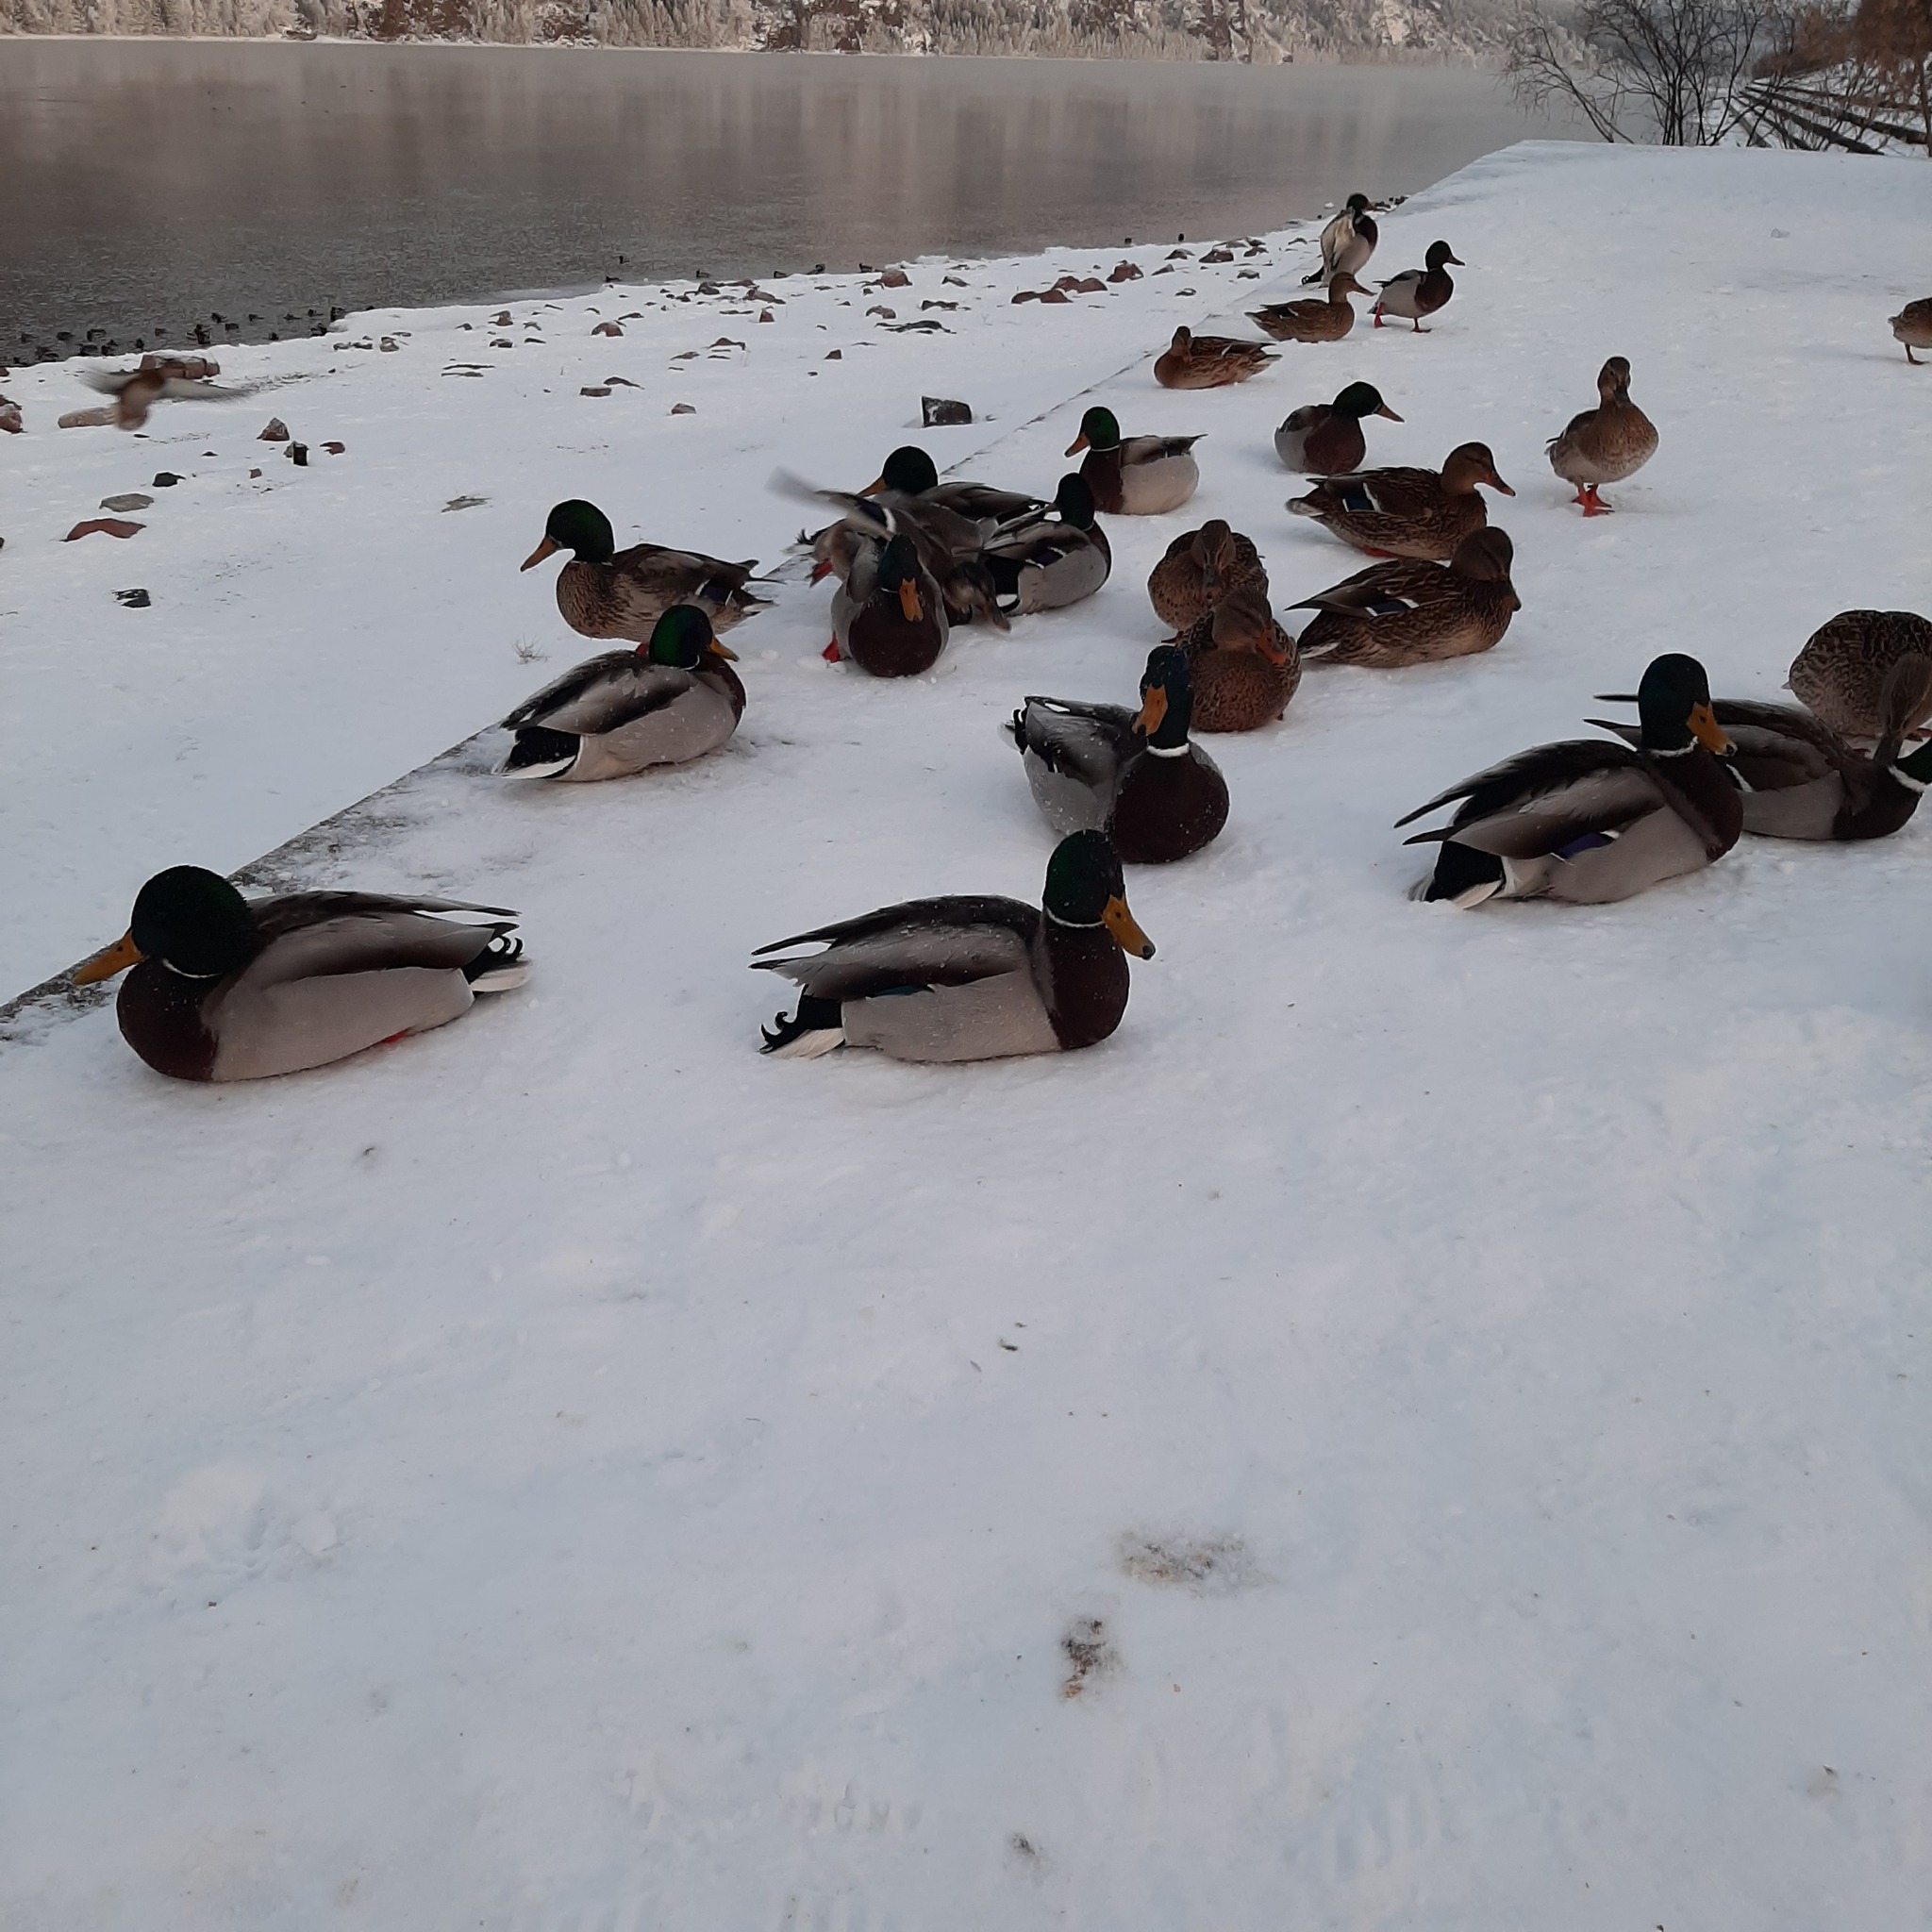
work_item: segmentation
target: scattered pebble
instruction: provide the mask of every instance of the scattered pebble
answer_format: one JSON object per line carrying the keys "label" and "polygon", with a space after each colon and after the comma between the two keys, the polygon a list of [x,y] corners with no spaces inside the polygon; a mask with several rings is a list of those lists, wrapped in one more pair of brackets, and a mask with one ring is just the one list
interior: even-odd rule
{"label": "scattered pebble", "polygon": [[115,591],[114,596],[125,607],[130,608],[150,608],[152,601],[149,591],[144,588],[133,588]]}
{"label": "scattered pebble", "polygon": [[145,526],[140,523],[112,517],[85,521],[75,525],[62,541],[74,541],[92,534],[102,533],[123,539],[129,538]]}
{"label": "scattered pebble", "polygon": [[24,432],[24,423],[20,405],[8,398],[0,395],[0,431],[18,435]]}
{"label": "scattered pebble", "polygon": [[288,441],[291,434],[285,423],[278,417],[272,417],[258,436],[258,440],[272,441]]}
{"label": "scattered pebble", "polygon": [[116,512],[129,512],[149,508],[155,500],[150,496],[137,491],[107,496],[101,500],[100,508]]}
{"label": "scattered pebble", "polygon": [[588,397],[607,397],[612,392],[608,385],[582,386],[579,391],[580,395]]}
{"label": "scattered pebble", "polygon": [[973,410],[969,405],[961,401],[927,396],[922,398],[923,427],[970,425],[974,420]]}
{"label": "scattered pebble", "polygon": [[1117,284],[1142,277],[1144,272],[1136,264],[1127,260],[1122,260],[1113,270],[1107,278],[1108,282]]}
{"label": "scattered pebble", "polygon": [[183,480],[177,474],[161,470],[153,477],[151,487],[159,488],[168,488],[175,486]]}
{"label": "scattered pebble", "polygon": [[104,426],[113,423],[114,413],[111,408],[100,407],[63,413],[58,420],[58,426],[61,428],[83,426]]}
{"label": "scattered pebble", "polygon": [[299,468],[308,466],[308,446],[300,441],[291,441],[284,452],[285,457],[290,458]]}
{"label": "scattered pebble", "polygon": [[673,406],[670,412],[674,416],[696,413],[695,407],[687,403],[677,403]]}
{"label": "scattered pebble", "polygon": [[485,496],[465,494],[451,498],[443,507],[443,513],[461,510],[471,508],[485,505],[490,500]]}
{"label": "scattered pebble", "polygon": [[1232,252],[1224,247],[1217,247],[1203,254],[1199,259],[1205,264],[1213,264],[1231,263],[1234,258]]}
{"label": "scattered pebble", "polygon": [[332,455],[341,455],[346,453],[346,446],[342,441],[331,440],[323,443],[321,447],[326,452]]}
{"label": "scattered pebble", "polygon": [[889,288],[903,288],[910,285],[910,277],[901,269],[894,267],[885,271],[878,278],[881,286]]}
{"label": "scattered pebble", "polygon": [[593,336],[611,337],[622,337],[625,332],[622,326],[615,322],[606,321],[595,325],[591,332]]}

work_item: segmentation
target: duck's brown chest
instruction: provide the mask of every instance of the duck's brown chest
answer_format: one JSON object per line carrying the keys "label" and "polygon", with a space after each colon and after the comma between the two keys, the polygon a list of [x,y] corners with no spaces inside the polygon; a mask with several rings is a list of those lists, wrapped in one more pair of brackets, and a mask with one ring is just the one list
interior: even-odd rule
{"label": "duck's brown chest", "polygon": [[1098,1042],[1115,1032],[1125,1008],[1129,989],[1129,969],[1124,953],[1103,926],[1066,926],[1042,914],[1037,970],[1053,1030],[1063,1050],[1074,1050]]}
{"label": "duck's brown chest", "polygon": [[154,958],[136,966],[121,987],[117,1000],[117,1021],[126,1044],[152,1069],[174,1078],[201,1081],[210,1079],[217,1044],[202,1021],[203,1001],[216,982],[186,977]]}
{"label": "duck's brown chest", "polygon": [[1225,824],[1229,808],[1227,788],[1219,771],[1189,746],[1185,756],[1171,758],[1142,751],[1124,773],[1108,826],[1122,859],[1129,863],[1167,863],[1185,858],[1208,843]]}

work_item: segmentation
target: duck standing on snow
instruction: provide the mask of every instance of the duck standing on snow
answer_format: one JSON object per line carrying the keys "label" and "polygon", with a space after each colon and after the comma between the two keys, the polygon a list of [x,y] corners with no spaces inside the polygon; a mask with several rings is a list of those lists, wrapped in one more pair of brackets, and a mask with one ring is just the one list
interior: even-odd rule
{"label": "duck standing on snow", "polygon": [[841,581],[832,599],[833,644],[824,655],[830,659],[848,658],[874,676],[891,677],[919,675],[931,668],[948,641],[950,626],[945,599],[909,538],[902,531],[886,538],[862,540],[848,576]]}
{"label": "duck standing on snow", "polygon": [[1145,435],[1124,439],[1113,412],[1096,406],[1084,412],[1078,433],[1064,454],[1069,457],[1088,450],[1079,474],[1090,488],[1098,510],[1109,514],[1166,514],[1183,506],[1194,493],[1199,482],[1199,466],[1191,450],[1201,435],[1180,437]]}
{"label": "duck standing on snow", "polygon": [[[176,866],[152,876],[137,896],[127,935],[75,972],[75,985],[94,984],[133,967],[118,996],[117,1019],[127,1044],[156,1072],[190,1081],[227,1082],[292,1073],[347,1058],[370,1046],[441,1025],[467,1012],[476,994],[511,990],[527,978],[512,911],[433,897],[395,897],[347,891],[305,892],[247,901],[224,877],[195,866]],[[442,913],[483,914],[481,924],[437,917]]]}
{"label": "duck standing on snow", "polygon": [[719,748],[733,736],[745,706],[745,691],[730,664],[734,655],[718,641],[702,608],[675,604],[659,618],[648,644],[630,651],[607,653],[580,664],[534,694],[502,722],[517,735],[500,773],[510,777],[592,781],[633,774],[652,766],[689,762]]}
{"label": "duck standing on snow", "polygon": [[1092,491],[1079,474],[1070,474],[1062,477],[1053,505],[995,528],[986,539],[980,560],[991,576],[1001,610],[1014,615],[1067,607],[1097,592],[1110,575],[1112,557],[1109,542],[1096,517]]}
{"label": "duck standing on snow", "polygon": [[1170,644],[1151,652],[1141,683],[1140,709],[1030,696],[1004,728],[1022,754],[1030,790],[1047,823],[1062,834],[1095,828],[1108,834],[1124,863],[1165,863],[1185,858],[1211,841],[1224,826],[1229,809],[1226,783],[1213,760],[1189,739],[1194,697],[1186,654]]}
{"label": "duck standing on snow", "polygon": [[1349,297],[1371,292],[1346,272],[1337,275],[1329,285],[1326,298],[1308,298],[1269,305],[1247,315],[1268,336],[1278,341],[1291,340],[1310,343],[1343,340],[1351,331],[1356,318]]}
{"label": "duck standing on snow", "polygon": [[1579,413],[1546,447],[1553,472],[1578,491],[1575,501],[1589,517],[1610,512],[1613,508],[1600,499],[1600,486],[1623,481],[1647,463],[1658,445],[1657,430],[1629,397],[1631,368],[1626,358],[1613,357],[1604,364],[1598,377],[1599,408]]}
{"label": "duck standing on snow", "polygon": [[1898,314],[1889,319],[1893,337],[1904,345],[1908,362],[1916,363],[1917,359],[1912,353],[1914,347],[1932,350],[1932,297],[1908,302]]}
{"label": "duck standing on snow", "polygon": [[128,372],[90,369],[75,372],[83,382],[112,398],[112,425],[128,432],[143,427],[154,406],[164,401],[225,401],[241,399],[258,391],[261,384],[220,386],[206,380],[186,378],[172,373],[165,362],[158,366],[139,368]]}
{"label": "duck standing on snow", "polygon": [[1184,326],[1175,329],[1170,347],[1157,358],[1154,372],[1157,382],[1166,389],[1197,390],[1232,385],[1245,381],[1279,358],[1262,343],[1217,336],[1197,336]]}
{"label": "duck standing on snow", "polygon": [[1255,576],[1227,592],[1176,641],[1189,664],[1194,691],[1193,725],[1202,732],[1229,733],[1259,729],[1280,719],[1298,688],[1302,670],[1295,641],[1273,618],[1266,576]]}
{"label": "duck standing on snow", "polygon": [[1797,699],[1842,739],[1872,740],[1881,737],[1886,729],[1885,688],[1893,667],[1907,655],[1932,657],[1932,623],[1910,611],[1847,610],[1833,616],[1809,638],[1789,669],[1788,685]]}
{"label": "duck standing on snow", "polygon": [[1440,473],[1417,467],[1384,468],[1324,481],[1306,496],[1288,502],[1289,511],[1315,519],[1334,534],[1369,555],[1447,561],[1465,539],[1487,525],[1488,512],[1477,485],[1486,485],[1512,497],[1516,492],[1498,475],[1488,445],[1472,441],[1450,452]]}
{"label": "duck standing on snow", "polygon": [[1371,204],[1366,194],[1351,193],[1341,211],[1326,225],[1320,237],[1321,266],[1303,278],[1305,284],[1331,282],[1338,274],[1356,275],[1365,268],[1378,242],[1378,228],[1369,211]]}
{"label": "duck standing on snow", "polygon": [[1367,455],[1362,422],[1370,414],[1399,423],[1405,420],[1386,405],[1378,390],[1364,381],[1348,384],[1331,403],[1305,405],[1292,411],[1274,432],[1274,448],[1284,467],[1295,473],[1317,475],[1337,475],[1357,472]]}
{"label": "duck standing on snow", "polygon": [[1510,578],[1514,548],[1506,531],[1487,526],[1462,541],[1446,565],[1408,558],[1377,563],[1294,607],[1318,612],[1298,638],[1298,652],[1305,662],[1391,669],[1440,661],[1487,651],[1501,640],[1521,604]]}
{"label": "duck standing on snow", "polygon": [[[1049,859],[1041,908],[1001,896],[929,898],[893,906],[759,948],[753,966],[788,976],[802,989],[796,1012],[763,1033],[766,1053],[811,1058],[842,1045],[869,1047],[912,1062],[958,1062],[1083,1048],[1110,1037],[1124,1012],[1129,988],[1124,954],[1150,959],[1155,950],[1128,909],[1119,856],[1102,832],[1085,829],[1062,841]],[[821,941],[824,950],[801,958],[763,958]]]}
{"label": "duck standing on snow", "polygon": [[1380,292],[1372,310],[1374,327],[1381,328],[1385,312],[1412,322],[1414,332],[1423,332],[1421,318],[1442,309],[1454,293],[1454,280],[1447,275],[1445,264],[1464,265],[1445,242],[1437,241],[1426,251],[1424,270],[1412,269],[1380,284]]}
{"label": "duck standing on snow", "polygon": [[1713,714],[1705,670],[1694,658],[1673,653],[1651,662],[1639,688],[1639,745],[1570,740],[1525,751],[1451,788],[1397,822],[1399,827],[1452,801],[1460,801],[1447,828],[1415,835],[1407,843],[1441,841],[1439,858],[1419,896],[1471,908],[1487,900],[1546,897],[1581,905],[1619,902],[1674,876],[1703,869],[1731,850],[1743,827],[1743,796],[1721,759],[1734,749]]}
{"label": "duck standing on snow", "polygon": [[610,522],[597,507],[578,499],[555,505],[547,519],[543,540],[519,568],[528,571],[561,550],[573,554],[557,577],[557,604],[567,624],[579,634],[597,639],[621,639],[647,646],[663,611],[675,605],[694,604],[705,611],[714,631],[724,633],[769,603],[744,589],[757,568],[756,560],[729,563],[705,555],[642,542],[618,553]]}
{"label": "duck standing on snow", "polygon": [[1232,529],[1224,519],[1212,519],[1197,529],[1176,537],[1150,574],[1147,589],[1156,615],[1177,633],[1197,622],[1228,591],[1255,576],[1264,576],[1262,562],[1253,541]]}
{"label": "duck standing on snow", "polygon": [[[1811,715],[1794,707],[1768,703],[1717,700],[1711,708],[1718,724],[1735,744],[1733,767],[1742,782],[1743,830],[1755,835],[1807,841],[1853,841],[1890,836],[1911,819],[1932,777],[1932,743],[1901,759],[1905,736],[1932,711],[1932,658],[1911,655],[1892,665],[1883,690],[1884,731],[1870,757],[1858,751]],[[1634,744],[1641,734],[1629,725],[1611,723],[1605,726]],[[1629,697],[1606,695],[1604,701],[1628,703]]]}

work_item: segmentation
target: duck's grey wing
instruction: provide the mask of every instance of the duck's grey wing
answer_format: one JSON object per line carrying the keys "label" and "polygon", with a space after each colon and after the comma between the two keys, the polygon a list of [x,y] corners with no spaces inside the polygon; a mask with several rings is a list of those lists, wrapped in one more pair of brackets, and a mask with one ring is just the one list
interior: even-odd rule
{"label": "duck's grey wing", "polygon": [[[288,895],[254,906],[256,924],[267,942],[237,980],[254,989],[301,979],[410,967],[458,968],[471,962],[516,921],[508,910],[433,898],[414,899],[349,892]],[[481,922],[461,922],[434,916],[446,910],[486,914]]]}
{"label": "duck's grey wing", "polygon": [[629,667],[641,661],[634,649],[601,653],[556,677],[521,704],[502,720],[504,727],[512,729],[535,724],[552,724],[550,712],[578,702],[608,681],[624,675]]}
{"label": "duck's grey wing", "polygon": [[1111,788],[1122,763],[1142,742],[1133,729],[1137,713],[1123,707],[1101,704],[1084,704],[1040,696],[1027,696],[1009,728],[1021,750],[1036,756],[1052,771],[1095,790]]}
{"label": "duck's grey wing", "polygon": [[[1037,908],[1008,897],[953,897],[910,901],[758,948],[752,963],[791,979],[813,997],[841,1001],[922,986],[958,985],[1026,968],[1040,914]],[[782,958],[764,957],[823,941],[825,950],[801,958]]]}
{"label": "duck's grey wing", "polygon": [[672,704],[691,690],[693,675],[677,667],[651,664],[634,652],[604,654],[534,696],[504,721],[508,728],[535,725],[582,736],[607,733]]}
{"label": "duck's grey wing", "polygon": [[1640,755],[1624,745],[1592,741],[1563,741],[1525,751],[1458,782],[1395,822],[1398,828],[1445,805],[1460,802],[1449,827],[1417,836],[1408,842],[1433,841],[1453,835],[1461,840],[1466,827],[1500,815],[1550,812],[1555,820],[1587,817],[1601,810],[1628,817],[1651,808],[1662,799]]}

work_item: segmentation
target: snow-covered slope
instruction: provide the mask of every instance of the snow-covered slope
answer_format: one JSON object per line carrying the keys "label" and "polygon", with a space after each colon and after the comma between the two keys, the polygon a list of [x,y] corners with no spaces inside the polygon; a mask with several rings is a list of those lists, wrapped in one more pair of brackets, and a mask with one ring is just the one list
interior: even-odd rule
{"label": "snow-covered slope", "polygon": [[[752,705],[734,748],[689,774],[581,790],[493,786],[480,739],[282,856],[278,876],[474,894],[523,908],[537,975],[455,1026],[310,1076],[223,1091],[163,1083],[131,1059],[106,1012],[29,1011],[0,1053],[7,1268],[0,1623],[0,1925],[944,1928],[1886,1926],[1927,1924],[1928,1455],[1926,824],[1864,850],[1746,844],[1708,874],[1604,910],[1420,908],[1393,818],[1493,755],[1565,734],[1661,648],[1696,651],[1723,691],[1771,696],[1807,630],[1843,605],[1932,606],[1922,524],[1932,391],[1883,327],[1921,273],[1932,174],[1909,162],[1538,146],[1479,163],[1391,215],[1378,264],[1392,272],[1443,235],[1471,264],[1434,335],[1359,332],[1216,395],[1158,392],[1147,363],[1169,331],[1287,290],[1305,245],[1041,308],[1007,299],[1109,257],[915,269],[908,290],[786,281],[773,320],[638,290],[549,307],[358,319],[351,338],[235,353],[225,375],[304,377],[244,405],[158,413],[149,441],[50,426],[79,391],[58,369],[8,378],[32,432],[0,446],[10,965],[18,985],[120,930],[133,888],[169,859],[231,866],[468,733],[580,651],[523,558],[555,497],[587,494],[637,532],[775,561],[799,510],[763,489],[774,465],[862,483],[930,393],[964,395],[991,420],[920,439],[968,475],[1048,489],[1088,399],[1137,428],[1206,429],[1200,498],[1262,544],[1280,605],[1349,573],[1352,554],[1285,512],[1268,432],[1287,408],[1366,375],[1408,421],[1374,426],[1377,458],[1431,461],[1471,435],[1496,450],[1525,608],[1494,654],[1418,674],[1311,674],[1281,727],[1217,745],[1235,816],[1208,854],[1128,885],[1155,941],[1118,1036],[1087,1055],[954,1071],[756,1057],[779,987],[742,969],[756,943],[919,891],[1036,891],[1050,841],[994,724],[1024,691],[1124,697],[1158,631],[1140,584],[1181,520],[1115,521],[1116,579],[1086,608],[953,646],[932,678],[879,685],[823,664],[824,594],[798,586],[740,633]],[[1616,351],[1664,440],[1610,520],[1577,519],[1541,454]],[[186,473],[128,542],[58,536],[162,466]],[[304,471],[249,437],[273,408],[318,452]],[[893,335],[928,300],[952,334]]]}

